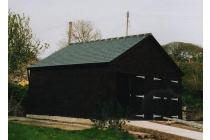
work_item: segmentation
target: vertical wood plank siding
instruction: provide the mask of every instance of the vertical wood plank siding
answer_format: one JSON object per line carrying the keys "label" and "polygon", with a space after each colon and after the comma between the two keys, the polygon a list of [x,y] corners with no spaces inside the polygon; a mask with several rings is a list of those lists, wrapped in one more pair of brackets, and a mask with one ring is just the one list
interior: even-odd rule
{"label": "vertical wood plank siding", "polygon": [[[135,96],[139,94],[145,95],[145,97],[152,96],[153,93],[159,95],[170,97],[172,98],[173,94],[177,94],[179,101],[168,109],[170,113],[169,115],[173,114],[173,112],[169,110],[179,110],[174,113],[178,114],[181,118],[182,110],[182,98],[181,94],[182,90],[182,75],[175,69],[173,64],[165,57],[156,45],[152,40],[145,42],[128,53],[119,59],[111,65],[111,68],[118,73],[122,73],[130,75],[130,83],[135,82],[131,79],[137,75],[141,76],[145,76],[143,88],[139,89],[139,93],[136,92],[134,93],[132,88],[135,88],[130,84],[130,92],[124,93],[127,98],[131,93],[136,95],[132,95],[130,104],[133,104],[133,108],[139,108],[139,114],[143,111],[140,109],[144,106],[147,106],[144,111],[152,117],[152,110],[161,110],[165,106],[161,104],[155,104],[153,105],[151,97],[145,98],[143,103],[143,98],[138,98],[138,103]],[[124,87],[122,84],[122,87],[118,86],[116,90],[121,92]],[[155,77],[160,78],[160,81],[154,81],[153,78]],[[178,84],[170,82],[172,80],[178,80]],[[140,88],[143,85],[139,85]],[[168,95],[171,93],[172,91],[172,95]],[[154,119],[152,118],[146,118],[149,119]],[[126,104],[125,102],[121,104]],[[123,101],[126,102],[128,101]]]}
{"label": "vertical wood plank siding", "polygon": [[29,97],[28,114],[56,115],[61,116],[89,117],[93,114],[97,107],[97,103],[100,99],[101,69],[93,68],[81,68],[83,69],[76,68],[72,69],[67,67],[64,68],[60,67],[54,68],[45,68],[35,69],[31,70],[29,92]]}

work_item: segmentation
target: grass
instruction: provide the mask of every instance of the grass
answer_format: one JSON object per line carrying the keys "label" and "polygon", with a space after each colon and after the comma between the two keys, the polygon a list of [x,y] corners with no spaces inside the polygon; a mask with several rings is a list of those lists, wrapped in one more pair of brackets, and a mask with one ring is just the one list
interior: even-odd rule
{"label": "grass", "polygon": [[8,125],[8,139],[11,140],[57,140],[135,140],[135,138],[129,134],[125,137],[127,133],[109,129],[105,130],[102,130],[94,128],[84,130],[76,131],[71,131],[63,130],[56,128],[41,127],[37,126],[27,125],[20,124],[9,122]]}

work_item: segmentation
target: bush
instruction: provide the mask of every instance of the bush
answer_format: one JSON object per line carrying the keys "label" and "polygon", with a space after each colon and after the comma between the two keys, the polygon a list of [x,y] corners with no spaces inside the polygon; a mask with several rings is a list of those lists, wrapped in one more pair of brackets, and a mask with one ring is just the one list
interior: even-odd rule
{"label": "bush", "polygon": [[186,90],[183,94],[182,98],[183,100],[183,105],[188,106],[190,108],[196,109],[203,110],[203,99],[200,97],[199,96],[197,93],[191,92],[186,92]]}
{"label": "bush", "polygon": [[14,84],[9,82],[8,85],[8,96],[9,100],[11,98],[16,99],[17,102],[21,102],[21,104],[25,107],[26,107],[28,92],[28,88],[29,86],[27,85],[23,86]]}
{"label": "bush", "polygon": [[25,110],[27,102],[28,89],[28,85],[23,86],[14,84],[9,82],[8,85],[8,111],[9,115],[22,116],[26,115],[25,114]]}
{"label": "bush", "polygon": [[94,119],[92,119],[90,120],[94,123],[93,126],[99,128],[105,128],[107,127],[113,129],[122,130],[122,126],[125,125],[127,118],[129,118],[129,117],[131,113],[131,108],[129,106],[125,109],[118,103],[115,104],[111,102],[107,103],[108,102],[101,102],[99,106],[100,106],[99,113],[96,113]]}

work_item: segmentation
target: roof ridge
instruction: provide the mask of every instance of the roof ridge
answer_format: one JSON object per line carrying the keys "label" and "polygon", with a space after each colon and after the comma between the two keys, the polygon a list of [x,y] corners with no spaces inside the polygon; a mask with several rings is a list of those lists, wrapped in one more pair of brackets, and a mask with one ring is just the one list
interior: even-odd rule
{"label": "roof ridge", "polygon": [[145,35],[143,36],[148,35],[152,35],[152,33],[146,33],[142,34],[138,34],[126,36],[117,37],[109,38],[94,40],[83,42],[81,42],[71,43],[66,46],[70,45],[79,44],[92,42],[103,41],[110,40],[119,39],[132,37],[136,36],[140,36]]}

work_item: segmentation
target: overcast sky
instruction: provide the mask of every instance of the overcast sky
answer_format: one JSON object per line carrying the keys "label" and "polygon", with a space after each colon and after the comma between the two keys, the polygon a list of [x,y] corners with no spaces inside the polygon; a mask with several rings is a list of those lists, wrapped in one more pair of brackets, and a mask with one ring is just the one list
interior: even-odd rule
{"label": "overcast sky", "polygon": [[116,37],[121,36],[125,36],[126,30],[126,12],[129,11],[130,15],[129,21],[130,19],[129,35],[147,33],[152,33],[157,40],[162,45],[176,41],[192,43],[203,46],[203,4],[202,0],[128,0],[82,0],[33,0],[8,0],[8,7],[13,12],[20,14],[25,13],[25,15],[30,17],[30,26],[32,29],[34,34],[44,42],[50,43],[51,47],[43,55],[38,57],[44,58],[60,48],[56,45],[61,39],[66,37],[66,32],[68,29],[68,22],[71,21],[81,19],[90,20],[95,23],[96,27],[101,30],[102,36],[104,38]]}

